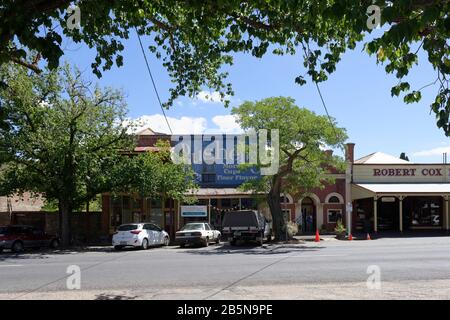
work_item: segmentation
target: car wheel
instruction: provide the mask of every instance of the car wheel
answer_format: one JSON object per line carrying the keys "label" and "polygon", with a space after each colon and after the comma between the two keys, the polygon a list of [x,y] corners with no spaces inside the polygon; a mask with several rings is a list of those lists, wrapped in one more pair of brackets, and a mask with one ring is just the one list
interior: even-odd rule
{"label": "car wheel", "polygon": [[55,249],[59,248],[60,244],[59,240],[55,239],[51,241],[50,246],[51,249]]}
{"label": "car wheel", "polygon": [[218,244],[220,243],[220,237],[219,235],[216,239],[215,243]]}
{"label": "car wheel", "polygon": [[203,245],[204,247],[208,247],[209,245],[209,237],[206,237],[205,241]]}
{"label": "car wheel", "polygon": [[118,251],[119,251],[124,247],[120,246],[116,245],[118,246],[114,246],[114,249]]}
{"label": "car wheel", "polygon": [[233,246],[237,245],[236,244],[236,239],[235,241],[234,239],[230,241],[230,245]]}
{"label": "car wheel", "polygon": [[148,248],[148,241],[145,237],[142,242],[141,247],[143,250],[147,250]]}
{"label": "car wheel", "polygon": [[164,240],[164,244],[163,242],[164,246],[169,246],[170,241],[169,237],[165,237]]}
{"label": "car wheel", "polygon": [[12,251],[16,253],[21,252],[24,250],[24,246],[22,242],[21,241],[18,241],[14,242],[11,248]]}

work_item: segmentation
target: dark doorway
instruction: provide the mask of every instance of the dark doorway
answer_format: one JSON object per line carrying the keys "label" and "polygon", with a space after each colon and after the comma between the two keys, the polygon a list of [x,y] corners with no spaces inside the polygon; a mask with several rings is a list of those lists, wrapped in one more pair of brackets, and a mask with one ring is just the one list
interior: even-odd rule
{"label": "dark doorway", "polygon": [[382,197],[378,199],[377,210],[377,227],[378,231],[399,231],[399,200],[395,197]]}
{"label": "dark doorway", "polygon": [[302,227],[301,229],[303,233],[313,233],[315,232],[317,228],[316,215],[316,208],[312,199],[308,197],[307,197],[302,200],[302,204],[301,208],[302,212]]}

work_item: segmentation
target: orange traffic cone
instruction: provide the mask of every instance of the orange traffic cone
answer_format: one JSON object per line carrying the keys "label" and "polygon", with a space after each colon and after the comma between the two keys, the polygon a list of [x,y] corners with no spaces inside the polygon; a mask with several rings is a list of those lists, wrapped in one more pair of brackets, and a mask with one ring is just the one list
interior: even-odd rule
{"label": "orange traffic cone", "polygon": [[349,241],[353,240],[353,237],[351,233],[350,232],[348,239]]}
{"label": "orange traffic cone", "polygon": [[367,232],[367,236],[366,240],[371,240],[370,234],[368,233]]}
{"label": "orange traffic cone", "polygon": [[319,231],[317,230],[316,229],[315,242],[320,242],[320,240]]}

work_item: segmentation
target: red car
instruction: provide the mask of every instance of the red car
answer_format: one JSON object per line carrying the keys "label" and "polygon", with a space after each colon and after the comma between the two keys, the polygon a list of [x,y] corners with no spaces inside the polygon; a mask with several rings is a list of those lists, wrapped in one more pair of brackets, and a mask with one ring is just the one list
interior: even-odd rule
{"label": "red car", "polygon": [[9,249],[14,252],[20,252],[27,248],[32,248],[49,247],[55,249],[59,247],[60,242],[58,237],[51,235],[46,234],[43,230],[32,226],[22,225],[11,225],[7,226],[0,226],[0,253],[5,249]]}

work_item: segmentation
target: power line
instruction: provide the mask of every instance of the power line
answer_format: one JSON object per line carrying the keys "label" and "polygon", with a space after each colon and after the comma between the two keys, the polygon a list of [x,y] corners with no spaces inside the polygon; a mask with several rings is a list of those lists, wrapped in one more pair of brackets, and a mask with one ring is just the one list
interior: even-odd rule
{"label": "power line", "polygon": [[316,86],[318,92],[324,108],[327,116],[337,140],[339,140],[339,137],[336,130],[333,122],[327,108],[324,100],[319,86],[317,82],[314,82]]}
{"label": "power line", "polygon": [[150,76],[156,95],[161,109],[164,116],[166,122],[171,134],[173,134],[171,127],[166,116],[164,108],[162,105],[161,101],[155,82],[149,65],[144,49],[140,36],[137,30],[137,28],[135,28],[136,33],[138,38],[142,53],[144,57],[148,72]]}

